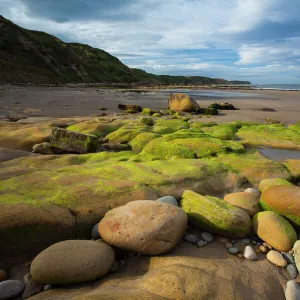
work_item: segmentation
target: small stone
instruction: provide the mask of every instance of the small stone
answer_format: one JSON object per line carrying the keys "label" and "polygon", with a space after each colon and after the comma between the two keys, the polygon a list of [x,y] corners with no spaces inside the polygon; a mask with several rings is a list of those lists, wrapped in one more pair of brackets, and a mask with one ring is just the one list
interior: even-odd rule
{"label": "small stone", "polygon": [[248,188],[243,192],[252,194],[255,195],[258,199],[260,195],[260,194],[259,190],[258,190],[254,188]]}
{"label": "small stone", "polygon": [[248,245],[250,244],[250,240],[246,238],[245,238],[241,240],[242,243]]}
{"label": "small stone", "polygon": [[9,280],[5,281],[2,281],[0,284],[0,300],[9,299],[13,298],[17,296],[23,292],[24,288],[25,287],[23,282],[18,280]]}
{"label": "small stone", "polygon": [[295,261],[293,255],[288,253],[283,252],[282,255],[289,265],[290,264],[295,264]]}
{"label": "small stone", "polygon": [[198,242],[199,239],[197,235],[190,233],[186,233],[183,238],[184,238],[184,240],[191,243],[195,243]]}
{"label": "small stone", "polygon": [[300,299],[300,287],[298,283],[292,280],[291,280],[287,282],[287,285],[285,293],[286,300],[296,300]]}
{"label": "small stone", "polygon": [[229,249],[229,253],[232,255],[234,255],[238,254],[239,250],[237,248],[233,247]]}
{"label": "small stone", "polygon": [[217,239],[220,243],[225,244],[229,242],[229,239],[225,237],[221,236],[218,236]]}
{"label": "small stone", "polygon": [[255,260],[257,260],[257,256],[254,250],[251,246],[246,246],[244,250],[243,255],[246,259],[254,261]]}
{"label": "small stone", "polygon": [[202,239],[207,242],[212,242],[213,238],[212,234],[206,232],[202,232],[201,235]]}
{"label": "small stone", "polygon": [[158,202],[161,202],[171,204],[171,205],[178,206],[177,200],[172,196],[167,196],[157,199]]}
{"label": "small stone", "polygon": [[295,279],[297,277],[298,273],[298,271],[295,265],[293,264],[289,264],[286,269],[291,278],[291,279]]}
{"label": "small stone", "polygon": [[0,272],[0,282],[3,281],[7,280],[8,278],[7,272],[5,270],[1,269]]}
{"label": "small stone", "polygon": [[287,262],[279,252],[272,250],[267,254],[267,259],[273,264],[279,267],[285,267],[287,266]]}
{"label": "small stone", "polygon": [[53,289],[53,285],[47,285],[44,287],[44,291],[50,290]]}
{"label": "small stone", "polygon": [[268,251],[268,249],[264,246],[263,245],[259,246],[259,248],[260,252],[265,253],[269,252]]}
{"label": "small stone", "polygon": [[263,245],[265,247],[269,249],[270,250],[274,249],[271,247],[273,246],[271,246],[268,244],[264,242]]}
{"label": "small stone", "polygon": [[239,253],[238,256],[240,258],[244,258],[243,254]]}
{"label": "small stone", "polygon": [[101,238],[99,233],[98,228],[99,223],[98,223],[93,227],[91,236],[93,240],[97,240]]}
{"label": "small stone", "polygon": [[201,248],[205,246],[205,241],[201,240],[200,239],[197,243],[197,245],[200,249]]}
{"label": "small stone", "polygon": [[228,241],[225,245],[226,248],[229,249],[233,247],[234,246],[230,243]]}
{"label": "small stone", "polygon": [[292,255],[294,254],[294,250],[290,250],[288,253]]}

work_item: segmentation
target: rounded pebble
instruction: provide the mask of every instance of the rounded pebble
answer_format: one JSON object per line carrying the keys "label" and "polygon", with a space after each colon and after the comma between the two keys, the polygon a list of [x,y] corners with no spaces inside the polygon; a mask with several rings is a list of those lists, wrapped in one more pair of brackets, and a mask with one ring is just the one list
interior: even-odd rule
{"label": "rounded pebble", "polygon": [[259,190],[258,190],[254,188],[248,188],[243,192],[253,194],[254,195],[258,198],[260,195],[260,194]]}
{"label": "rounded pebble", "polygon": [[287,262],[279,252],[272,250],[267,254],[267,259],[273,264],[279,267],[285,267],[287,266]]}
{"label": "rounded pebble", "polygon": [[176,206],[178,207],[178,203],[176,199],[172,196],[167,196],[157,199],[158,202],[161,202]]}
{"label": "rounded pebble", "polygon": [[211,242],[213,241],[213,237],[212,234],[206,232],[202,232],[201,235],[202,239],[207,242]]}
{"label": "rounded pebble", "polygon": [[186,233],[184,236],[184,240],[191,243],[195,243],[198,242],[199,238],[197,235],[190,233]]}
{"label": "rounded pebble", "polygon": [[295,265],[293,264],[289,264],[286,269],[288,273],[289,274],[291,279],[295,279],[297,277],[298,273],[298,271]]}
{"label": "rounded pebble", "polygon": [[205,241],[201,240],[200,239],[197,243],[197,245],[200,249],[201,248],[205,246]]}
{"label": "rounded pebble", "polygon": [[25,287],[24,283],[22,281],[16,280],[5,280],[7,281],[2,281],[0,284],[0,298],[1,300],[10,299],[15,297],[22,293]]}
{"label": "rounded pebble", "polygon": [[290,264],[295,264],[295,262],[294,258],[292,254],[283,252],[282,255],[289,265]]}
{"label": "rounded pebble", "polygon": [[299,284],[292,280],[291,280],[287,282],[287,285],[285,293],[286,300],[296,300],[300,299],[300,288]]}
{"label": "rounded pebble", "polygon": [[99,223],[98,223],[93,227],[91,237],[93,240],[96,240],[101,238],[99,233],[98,228]]}
{"label": "rounded pebble", "polygon": [[243,255],[246,259],[254,261],[255,260],[257,260],[257,256],[254,250],[251,246],[246,246],[244,250]]}
{"label": "rounded pebble", "polygon": [[226,248],[229,249],[233,247],[234,246],[230,243],[228,241],[225,245]]}
{"label": "rounded pebble", "polygon": [[0,272],[0,282],[3,281],[7,280],[8,278],[7,272],[3,269],[1,269]]}
{"label": "rounded pebble", "polygon": [[238,254],[239,250],[237,248],[233,247],[229,249],[229,253],[233,255],[234,255]]}
{"label": "rounded pebble", "polygon": [[271,246],[268,244],[264,242],[263,245],[264,246],[269,249],[272,250],[273,249],[272,246]]}
{"label": "rounded pebble", "polygon": [[268,251],[268,249],[264,246],[263,245],[259,246],[259,248],[260,252],[265,253],[269,252]]}

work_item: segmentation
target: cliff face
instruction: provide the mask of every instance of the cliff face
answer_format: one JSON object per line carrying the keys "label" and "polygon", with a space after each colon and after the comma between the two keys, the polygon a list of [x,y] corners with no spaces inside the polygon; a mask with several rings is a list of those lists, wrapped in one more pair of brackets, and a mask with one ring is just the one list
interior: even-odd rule
{"label": "cliff face", "polygon": [[[56,37],[43,32],[27,30],[0,16],[0,82],[11,83],[60,83],[101,82],[120,83],[143,82],[184,84],[215,84],[220,83],[220,79],[215,79],[197,76],[193,77],[177,76],[153,75],[138,69],[131,69],[125,65],[117,58],[102,50],[91,47],[87,45],[76,43],[65,43]],[[229,83],[225,79],[223,83]]]}

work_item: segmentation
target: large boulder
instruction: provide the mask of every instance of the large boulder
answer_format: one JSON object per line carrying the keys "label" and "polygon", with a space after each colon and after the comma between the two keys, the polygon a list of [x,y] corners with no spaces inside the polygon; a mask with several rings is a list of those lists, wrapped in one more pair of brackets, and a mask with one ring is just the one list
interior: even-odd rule
{"label": "large boulder", "polygon": [[269,188],[273,186],[286,185],[293,185],[290,182],[284,179],[280,178],[269,178],[261,180],[258,187],[261,193],[268,189]]}
{"label": "large boulder", "polygon": [[182,237],[185,231],[187,224],[187,214],[181,209],[169,204],[153,201],[142,200],[140,201],[133,201],[128,203],[124,206],[113,209],[108,212],[100,222],[98,227],[100,235],[106,242],[119,248],[140,253],[140,254],[155,255],[166,253],[174,247]]}
{"label": "large boulder", "polygon": [[259,202],[259,198],[255,195],[250,193],[242,192],[238,192],[236,193],[232,193],[225,196],[224,199],[227,202],[244,210],[248,213],[250,217],[252,217],[256,214],[261,211],[261,207]]}
{"label": "large boulder", "polygon": [[196,109],[200,109],[199,105],[187,95],[179,93],[180,94],[175,93],[177,94],[172,94],[170,95],[169,104],[169,109],[173,111],[177,111],[194,112],[198,110]]}
{"label": "large boulder", "polygon": [[224,102],[217,102],[219,103],[214,103],[209,106],[209,108],[217,109],[222,110],[236,110],[236,109],[232,104]]}
{"label": "large boulder", "polygon": [[214,197],[201,195],[187,189],[182,196],[181,207],[188,215],[189,221],[196,226],[208,231],[230,237],[237,238],[245,237],[251,229],[252,223],[248,214],[243,210],[226,202],[221,199]]}
{"label": "large boulder", "polygon": [[90,281],[103,276],[109,271],[115,259],[115,255],[112,247],[101,241],[78,240],[69,240],[54,244],[40,253],[32,262],[30,270],[32,277],[36,281],[48,284],[60,284],[77,283]]}
{"label": "large boulder", "polygon": [[293,222],[296,225],[300,226],[300,187],[292,185],[280,185],[274,186],[269,188],[262,193],[260,198],[260,202],[264,210],[269,210],[274,211],[282,215]]}
{"label": "large boulder", "polygon": [[68,152],[74,153],[78,153],[82,154],[92,152],[96,152],[98,143],[98,139],[96,136],[92,135],[83,134],[76,132],[69,131],[61,128],[56,127],[52,129],[51,142],[51,147],[59,149]]}
{"label": "large boulder", "polygon": [[290,251],[297,239],[297,235],[294,229],[290,223],[284,218],[278,214],[274,212],[269,211],[265,211],[257,214],[253,219],[253,229],[257,236],[277,250],[283,252]]}

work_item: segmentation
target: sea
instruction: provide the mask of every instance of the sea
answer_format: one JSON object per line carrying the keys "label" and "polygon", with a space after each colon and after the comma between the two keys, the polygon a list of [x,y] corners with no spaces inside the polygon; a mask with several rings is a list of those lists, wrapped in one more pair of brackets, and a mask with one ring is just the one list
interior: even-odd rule
{"label": "sea", "polygon": [[300,91],[300,84],[265,84],[261,85],[253,85],[253,88],[259,89],[272,90],[287,90]]}

